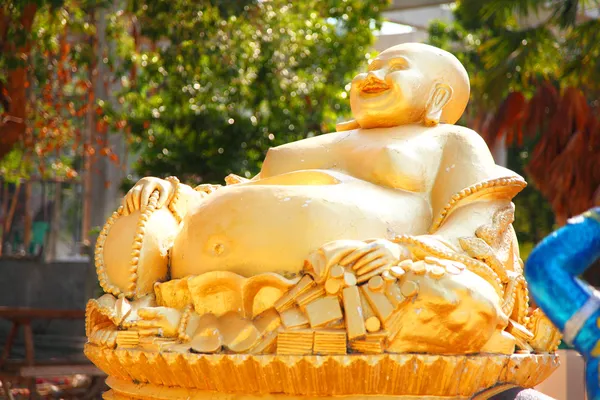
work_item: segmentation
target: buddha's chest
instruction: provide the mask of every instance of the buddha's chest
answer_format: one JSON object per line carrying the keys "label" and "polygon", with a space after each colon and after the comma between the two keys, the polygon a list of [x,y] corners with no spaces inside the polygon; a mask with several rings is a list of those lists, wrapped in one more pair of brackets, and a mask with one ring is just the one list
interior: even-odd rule
{"label": "buddha's chest", "polygon": [[426,132],[396,128],[392,130],[370,130],[366,133],[355,131],[334,133],[308,139],[271,149],[263,165],[262,176],[267,177],[300,170],[315,169],[336,170],[360,179],[384,186],[415,192],[423,192],[430,189],[439,168],[443,151],[443,136]]}
{"label": "buddha's chest", "polygon": [[421,135],[405,135],[393,137],[375,136],[366,139],[362,137],[355,137],[348,141],[335,144],[333,152],[343,170],[356,177],[365,180],[384,186],[415,192],[424,192],[430,189],[436,176],[442,158],[443,146],[438,138]]}

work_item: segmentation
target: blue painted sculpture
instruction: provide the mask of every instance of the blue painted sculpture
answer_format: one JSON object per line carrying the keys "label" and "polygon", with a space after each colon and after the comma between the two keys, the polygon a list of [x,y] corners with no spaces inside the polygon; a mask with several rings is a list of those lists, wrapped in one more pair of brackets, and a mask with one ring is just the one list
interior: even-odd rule
{"label": "blue painted sculpture", "polygon": [[535,301],[557,328],[563,332],[563,341],[572,346],[583,355],[586,361],[586,380],[589,400],[600,400],[599,366],[600,360],[600,292],[578,278],[592,263],[600,257],[600,206],[570,220],[567,225],[548,236],[536,247],[529,257],[525,266],[525,275],[532,295]]}

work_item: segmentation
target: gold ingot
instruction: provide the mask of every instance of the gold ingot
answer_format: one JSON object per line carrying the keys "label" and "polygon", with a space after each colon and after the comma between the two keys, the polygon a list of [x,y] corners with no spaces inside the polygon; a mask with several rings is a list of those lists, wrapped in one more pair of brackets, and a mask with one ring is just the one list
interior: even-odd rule
{"label": "gold ingot", "polygon": [[399,312],[395,312],[391,317],[384,321],[383,325],[387,333],[387,338],[389,341],[393,341],[398,333],[399,333],[402,325],[403,319],[403,315]]}
{"label": "gold ingot", "polygon": [[359,340],[352,341],[350,344],[350,348],[355,351],[368,354],[370,353],[377,354],[383,353],[384,349],[384,345],[387,339],[387,334],[384,332],[380,332],[378,333],[368,333],[363,339]]}
{"label": "gold ingot", "polygon": [[315,283],[309,275],[305,275],[299,282],[296,286],[292,288],[284,295],[280,299],[275,302],[275,307],[280,313],[293,305],[297,297],[314,287]]}
{"label": "gold ingot", "polygon": [[325,286],[326,291],[328,295],[337,295],[340,291],[343,285],[341,280],[331,278],[326,281]]}
{"label": "gold ingot", "polygon": [[343,317],[339,301],[337,297],[328,296],[314,301],[306,306],[306,311],[312,328],[317,328],[342,319]]}
{"label": "gold ingot", "polygon": [[363,316],[365,320],[375,315],[363,291],[364,290],[359,290],[360,297],[361,301],[361,307],[363,314]]}
{"label": "gold ingot", "polygon": [[372,271],[358,277],[357,278],[357,283],[360,284],[366,282],[372,278],[373,277],[380,275],[388,269],[389,267],[385,265],[382,266]]}
{"label": "gold ingot", "polygon": [[385,290],[385,294],[388,299],[392,304],[395,310],[396,309],[405,301],[406,301],[406,297],[402,294],[401,290],[396,281],[391,281],[388,283],[386,283]]}
{"label": "gold ingot", "polygon": [[[140,337],[140,338],[138,347],[144,350],[155,352],[159,352],[166,348],[171,346],[177,343],[174,339],[149,336]],[[188,347],[184,350],[186,351],[190,348]]]}
{"label": "gold ingot", "polygon": [[436,279],[439,279],[444,276],[445,272],[445,269],[442,267],[435,265],[437,266],[432,266],[429,271],[430,276],[431,276]]}
{"label": "gold ingot", "polygon": [[382,278],[380,277],[382,276],[375,276],[370,279],[368,283],[370,291],[371,290],[377,292],[382,290],[383,288],[384,283]]}
{"label": "gold ingot", "polygon": [[424,275],[427,271],[426,266],[423,261],[419,261],[412,263],[410,269],[415,275]]}
{"label": "gold ingot", "polygon": [[284,326],[288,329],[304,327],[308,327],[309,324],[309,320],[305,314],[297,307],[292,307],[294,308],[289,308],[284,311],[280,314],[281,320]]}
{"label": "gold ingot", "polygon": [[135,331],[120,331],[117,333],[116,342],[117,346],[122,347],[136,347],[139,343],[140,337],[139,332]]}
{"label": "gold ingot", "polygon": [[400,289],[403,296],[407,297],[411,297],[417,294],[418,290],[418,286],[416,282],[412,281],[406,281],[401,285]]}
{"label": "gold ingot", "polygon": [[[369,285],[362,285],[361,289],[374,312],[379,318],[382,321],[386,321],[390,317],[394,310],[394,307],[383,292],[378,291],[374,291],[370,289]],[[382,280],[380,284],[383,284]]]}
{"label": "gold ingot", "polygon": [[367,354],[378,354],[383,353],[384,349],[383,344],[379,342],[364,340],[357,340],[357,341],[350,343],[350,348],[355,351],[360,353]]}
{"label": "gold ingot", "polygon": [[333,278],[340,278],[344,275],[345,271],[345,270],[342,266],[338,265],[336,265],[332,267],[330,271],[330,277]]}
{"label": "gold ingot", "polygon": [[374,316],[368,319],[365,323],[367,331],[371,333],[376,332],[378,332],[381,328],[381,323],[380,319]]}
{"label": "gold ingot", "polygon": [[347,350],[346,331],[326,330],[321,330],[316,332],[315,330],[313,352],[316,354],[346,354]]}
{"label": "gold ingot", "polygon": [[257,354],[271,354],[276,352],[277,348],[277,342],[278,332],[270,332],[262,337],[255,346],[250,349],[248,353]]}
{"label": "gold ingot", "polygon": [[391,272],[388,270],[386,271],[384,271],[381,275],[381,277],[386,285],[390,285],[389,284],[394,282],[397,280],[396,277],[392,276]]}
{"label": "gold ingot", "polygon": [[261,336],[274,331],[281,326],[282,322],[280,316],[275,309],[270,309],[265,311],[256,317],[253,321],[255,326],[258,330]]}
{"label": "gold ingot", "polygon": [[301,309],[304,310],[307,304],[314,301],[319,298],[326,296],[326,289],[323,285],[319,285],[308,290],[303,293],[296,298],[296,302]]}
{"label": "gold ingot", "polygon": [[404,269],[403,268],[399,266],[395,266],[390,269],[390,271],[393,277],[400,279],[405,273]]}
{"label": "gold ingot", "polygon": [[359,290],[357,286],[351,286],[343,289],[343,300],[345,320],[349,339],[352,340],[363,337],[366,333]]}
{"label": "gold ingot", "polygon": [[190,351],[198,353],[215,353],[220,350],[223,344],[221,336],[218,334],[207,336],[198,336],[193,338],[189,345]]}
{"label": "gold ingot", "polygon": [[277,354],[303,355],[312,353],[314,338],[314,331],[310,330],[296,330],[292,331],[288,331],[280,332],[277,339]]}
{"label": "gold ingot", "polygon": [[349,272],[345,272],[343,281],[344,287],[355,286],[357,283],[357,279],[355,275],[353,273]]}

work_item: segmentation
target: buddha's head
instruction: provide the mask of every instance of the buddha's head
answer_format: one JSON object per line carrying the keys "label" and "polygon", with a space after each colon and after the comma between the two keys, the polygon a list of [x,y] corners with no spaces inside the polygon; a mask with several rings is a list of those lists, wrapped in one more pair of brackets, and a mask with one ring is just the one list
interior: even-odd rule
{"label": "buddha's head", "polygon": [[465,69],[456,57],[448,52],[432,46],[418,43],[406,43],[389,48],[378,55],[368,67],[368,72],[357,75],[352,82],[350,100],[352,112],[355,120],[361,128],[389,127],[408,124],[423,123],[430,126],[440,123],[453,124],[460,118],[467,104],[470,90],[468,75]]}

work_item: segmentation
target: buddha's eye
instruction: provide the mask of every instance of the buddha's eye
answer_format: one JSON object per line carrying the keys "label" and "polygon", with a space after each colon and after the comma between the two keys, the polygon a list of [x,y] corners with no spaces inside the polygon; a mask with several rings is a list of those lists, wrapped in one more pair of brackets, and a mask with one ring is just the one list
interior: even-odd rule
{"label": "buddha's eye", "polygon": [[408,64],[403,62],[397,62],[399,63],[394,63],[389,66],[388,71],[391,72],[399,71],[408,69]]}

